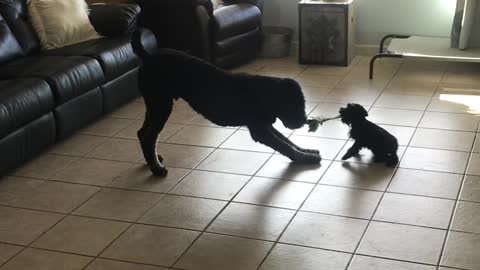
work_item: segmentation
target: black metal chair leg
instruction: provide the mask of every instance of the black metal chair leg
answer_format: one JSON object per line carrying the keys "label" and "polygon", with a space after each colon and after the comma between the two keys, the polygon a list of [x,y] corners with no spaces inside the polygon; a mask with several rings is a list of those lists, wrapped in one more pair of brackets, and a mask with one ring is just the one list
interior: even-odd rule
{"label": "black metal chair leg", "polygon": [[373,57],[372,58],[370,62],[369,79],[373,79],[374,71],[374,67],[375,61],[379,58],[401,58],[404,56],[399,54],[379,53],[381,54],[378,54]]}
{"label": "black metal chair leg", "polygon": [[386,41],[391,38],[397,38],[404,39],[412,37],[408,35],[400,35],[394,34],[390,34],[383,37],[380,43],[380,47],[379,52],[380,54],[384,53],[384,46]]}

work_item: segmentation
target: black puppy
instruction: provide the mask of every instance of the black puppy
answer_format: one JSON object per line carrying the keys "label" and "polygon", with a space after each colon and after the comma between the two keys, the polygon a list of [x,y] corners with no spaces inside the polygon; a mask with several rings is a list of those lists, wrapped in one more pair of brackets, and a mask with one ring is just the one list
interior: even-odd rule
{"label": "black puppy", "polygon": [[145,100],[146,110],[145,120],[142,127],[138,132],[138,135],[145,159],[154,175],[164,176],[168,173],[166,169],[161,163],[164,159],[156,153],[156,143],[158,135],[163,128],[172,111],[174,100],[182,98],[197,112],[212,122],[220,126],[248,126],[252,139],[266,145],[288,157],[294,162],[307,163],[319,163],[321,159],[318,150],[304,149],[297,146],[273,127],[278,117],[286,127],[292,129],[297,129],[306,124],[305,100],[299,84],[294,80],[244,74],[233,74],[202,60],[184,53],[167,49],[160,49],[154,52],[146,51],[140,41],[138,31],[133,37],[132,46],[143,62],[139,72],[139,89]]}
{"label": "black puppy", "polygon": [[395,166],[398,162],[397,150],[398,148],[398,143],[396,138],[384,129],[366,119],[368,112],[360,104],[348,104],[346,108],[341,108],[339,112],[341,117],[341,121],[351,127],[350,136],[355,141],[353,145],[342,158],[343,161],[357,155],[362,148],[368,148],[374,153],[374,162],[384,162],[389,166]]}

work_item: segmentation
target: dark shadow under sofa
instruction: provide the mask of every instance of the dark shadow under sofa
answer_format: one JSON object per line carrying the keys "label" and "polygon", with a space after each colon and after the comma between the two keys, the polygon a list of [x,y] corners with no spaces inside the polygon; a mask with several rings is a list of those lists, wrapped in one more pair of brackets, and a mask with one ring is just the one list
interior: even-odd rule
{"label": "dark shadow under sofa", "polygon": [[[105,37],[57,49],[46,51],[41,50],[39,41],[29,21],[26,6],[26,0],[0,0],[0,175],[30,159],[54,143],[66,138],[75,131],[139,95],[137,84],[137,73],[140,62],[137,56],[133,53],[130,43],[131,35],[135,28],[140,9],[138,5],[130,4],[91,5],[90,20],[97,31]],[[143,36],[145,46],[156,46],[154,36],[147,32]]]}

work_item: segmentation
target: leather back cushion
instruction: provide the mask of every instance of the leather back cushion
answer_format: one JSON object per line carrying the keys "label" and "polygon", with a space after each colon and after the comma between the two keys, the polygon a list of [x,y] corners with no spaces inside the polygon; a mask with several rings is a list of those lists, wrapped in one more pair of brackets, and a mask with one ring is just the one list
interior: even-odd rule
{"label": "leather back cushion", "polygon": [[0,64],[10,61],[17,57],[22,56],[22,49],[8,26],[6,22],[0,14]]}
{"label": "leather back cushion", "polygon": [[33,28],[28,15],[27,5],[26,4],[27,0],[0,0],[0,13],[3,17],[9,26],[23,50],[23,54],[27,55],[40,50],[40,43],[36,33]]}

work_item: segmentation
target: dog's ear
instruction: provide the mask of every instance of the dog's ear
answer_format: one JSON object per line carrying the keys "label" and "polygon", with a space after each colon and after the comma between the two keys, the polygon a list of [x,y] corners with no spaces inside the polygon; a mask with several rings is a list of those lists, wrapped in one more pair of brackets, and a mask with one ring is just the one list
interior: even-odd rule
{"label": "dog's ear", "polygon": [[359,105],[358,104],[362,117],[366,118],[368,116],[368,112],[363,106]]}

